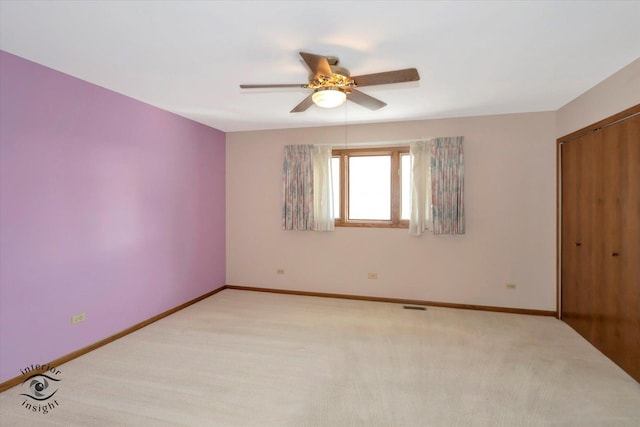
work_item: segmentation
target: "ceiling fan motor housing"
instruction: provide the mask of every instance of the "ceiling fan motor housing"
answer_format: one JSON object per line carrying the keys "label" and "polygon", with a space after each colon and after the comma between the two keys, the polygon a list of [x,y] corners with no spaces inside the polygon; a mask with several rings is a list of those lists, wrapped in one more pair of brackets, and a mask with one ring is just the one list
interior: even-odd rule
{"label": "ceiling fan motor housing", "polygon": [[335,65],[331,65],[330,67],[333,73],[341,75],[345,77],[350,77],[350,72],[346,68]]}

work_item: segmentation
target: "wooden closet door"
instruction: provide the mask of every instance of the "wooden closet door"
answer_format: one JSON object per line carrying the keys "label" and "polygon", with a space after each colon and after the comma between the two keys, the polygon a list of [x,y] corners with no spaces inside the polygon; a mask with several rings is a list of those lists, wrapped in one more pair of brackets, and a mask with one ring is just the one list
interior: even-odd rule
{"label": "wooden closet door", "polygon": [[582,145],[578,140],[561,145],[562,173],[561,177],[562,183],[562,244],[561,248],[562,256],[561,276],[562,284],[561,295],[563,319],[582,334],[586,334],[589,328],[586,316],[585,297],[583,279],[580,269],[584,262],[580,259],[583,252],[583,246],[580,220],[582,184],[581,180],[582,170]]}
{"label": "wooden closet door", "polygon": [[602,180],[600,176],[602,171],[596,150],[597,142],[592,133],[562,145],[562,265],[561,269],[562,291],[562,319],[591,341],[598,333],[596,326],[598,315],[598,287],[596,278],[600,269],[596,262],[598,244],[598,235],[594,231],[602,217],[602,206],[598,207],[598,185]]}
{"label": "wooden closet door", "polygon": [[595,190],[595,209],[593,257],[594,303],[592,311],[594,324],[587,338],[592,344],[610,357],[618,353],[619,341],[616,337],[619,319],[619,310],[618,303],[620,287],[620,271],[617,267],[619,259],[612,255],[613,251],[612,247],[619,247],[620,237],[620,222],[621,212],[619,188],[622,168],[623,164],[618,164],[620,156],[620,143],[616,137],[618,127],[614,125],[608,128],[595,132],[594,137],[595,144],[592,149],[599,160],[596,172],[597,179]]}
{"label": "wooden closet door", "polygon": [[598,299],[600,303],[600,314],[596,328],[597,332],[594,338],[594,345],[640,382],[640,120],[640,116],[635,116],[617,124],[607,127],[596,133],[598,142],[598,154],[602,159],[602,184],[599,189],[603,207],[601,246],[598,252],[597,264],[600,268],[598,278]]}
{"label": "wooden closet door", "polygon": [[561,198],[561,231],[561,311],[563,320],[636,379],[640,382],[640,114],[561,144]]}
{"label": "wooden closet door", "polygon": [[622,351],[621,366],[640,383],[640,114],[623,123],[623,138],[627,143],[628,174],[626,178],[625,193],[626,202],[624,211],[622,215],[622,238],[620,247],[621,277],[623,284],[624,303],[620,310],[624,313],[622,340],[627,344]]}

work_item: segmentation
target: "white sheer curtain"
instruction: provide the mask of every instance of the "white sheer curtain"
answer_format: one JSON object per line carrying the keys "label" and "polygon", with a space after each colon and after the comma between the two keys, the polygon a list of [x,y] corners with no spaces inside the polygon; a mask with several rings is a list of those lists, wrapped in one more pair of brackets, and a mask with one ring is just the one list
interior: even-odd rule
{"label": "white sheer curtain", "polygon": [[319,231],[335,231],[335,222],[333,206],[332,181],[331,161],[332,155],[332,147],[328,146],[314,146],[313,163],[314,189],[314,215],[315,223],[314,230]]}
{"label": "white sheer curtain", "polygon": [[409,228],[409,235],[419,236],[426,230],[433,230],[432,202],[431,167],[431,141],[418,141],[410,144],[411,172],[411,210]]}

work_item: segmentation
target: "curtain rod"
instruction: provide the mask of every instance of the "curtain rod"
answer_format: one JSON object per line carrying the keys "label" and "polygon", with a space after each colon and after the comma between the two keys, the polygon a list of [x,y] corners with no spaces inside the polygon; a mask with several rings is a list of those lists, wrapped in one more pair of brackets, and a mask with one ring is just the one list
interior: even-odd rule
{"label": "curtain rod", "polygon": [[343,141],[332,143],[318,143],[313,145],[323,146],[328,145],[336,147],[372,147],[385,146],[389,147],[392,146],[407,145],[412,142],[425,141],[435,137],[417,137],[415,138],[405,139],[399,140],[377,141],[353,142],[347,142]]}

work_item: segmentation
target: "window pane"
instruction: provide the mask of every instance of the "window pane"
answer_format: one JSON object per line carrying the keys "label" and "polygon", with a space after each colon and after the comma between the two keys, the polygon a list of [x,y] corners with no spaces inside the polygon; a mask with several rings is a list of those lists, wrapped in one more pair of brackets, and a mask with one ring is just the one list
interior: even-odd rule
{"label": "window pane", "polygon": [[410,220],[411,198],[411,184],[410,180],[411,172],[411,158],[409,154],[401,154],[400,158],[401,160],[401,220]]}
{"label": "window pane", "polygon": [[332,183],[333,197],[333,202],[334,216],[336,219],[340,219],[340,203],[341,199],[340,188],[340,157],[332,157],[331,162]]}
{"label": "window pane", "polygon": [[383,156],[349,157],[349,219],[391,220],[390,192],[390,178],[391,156]]}

